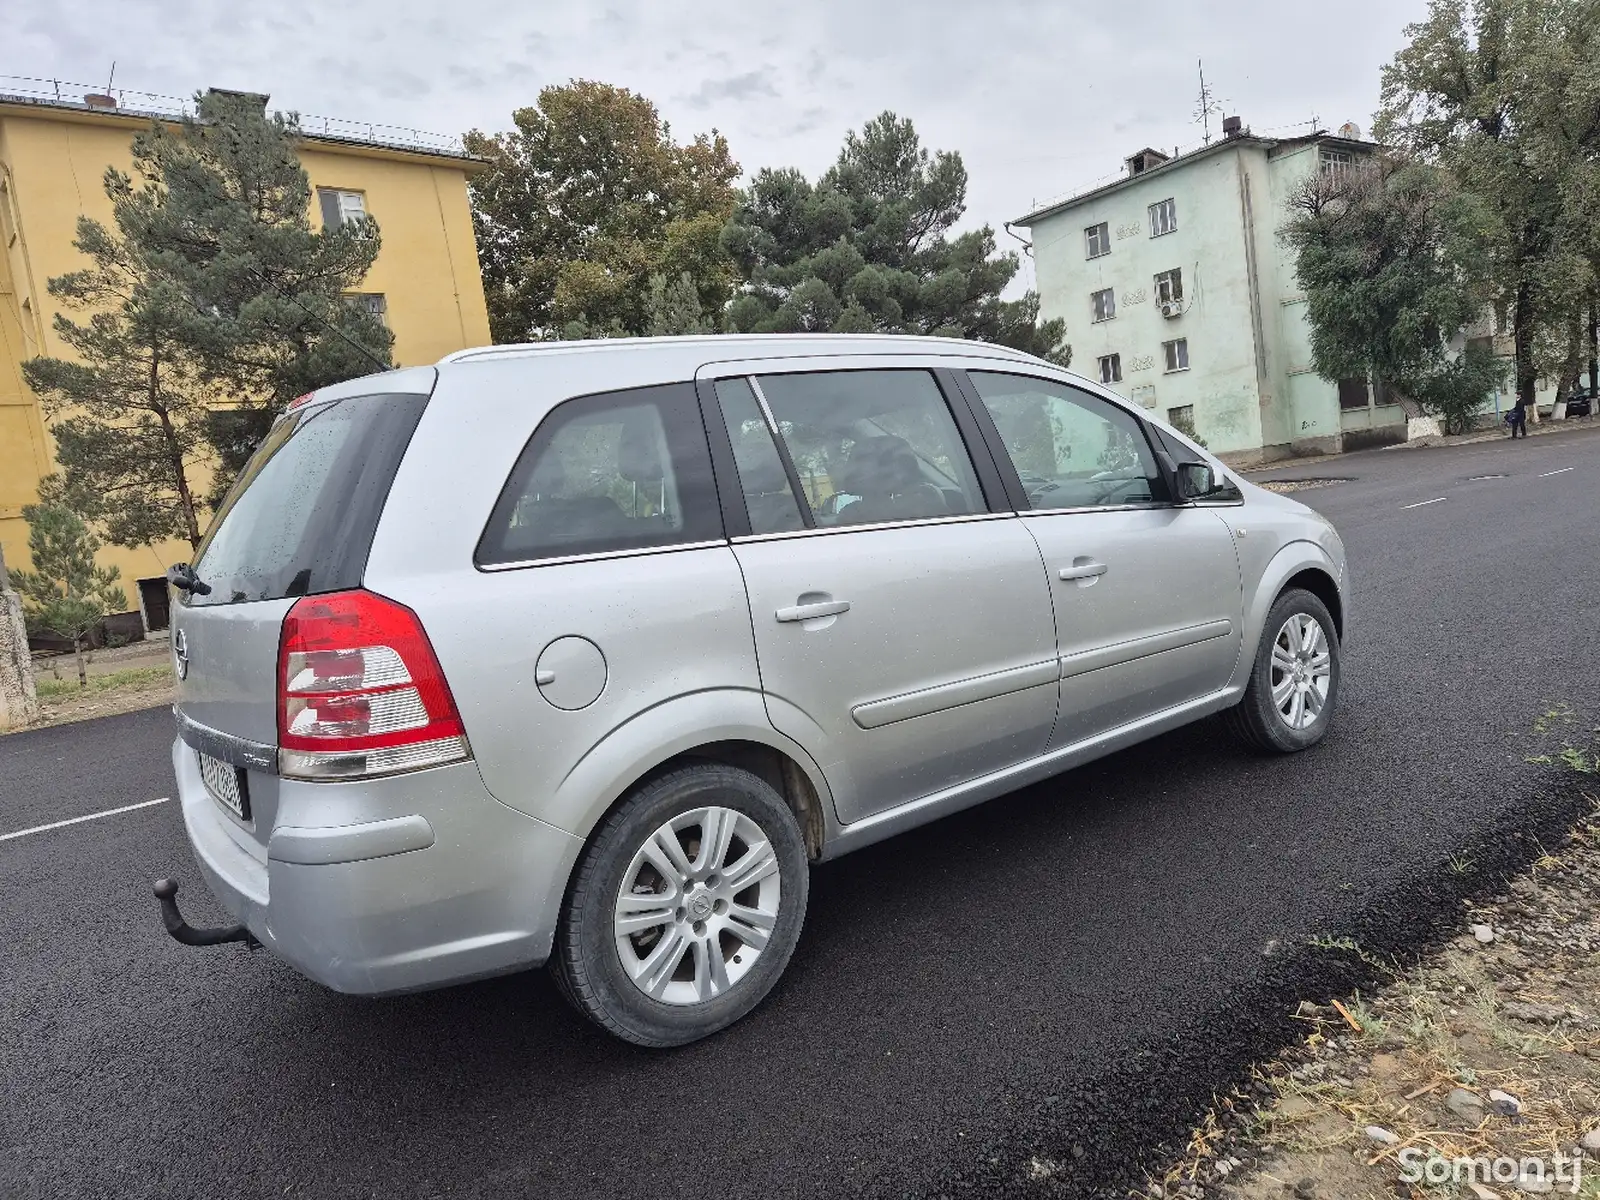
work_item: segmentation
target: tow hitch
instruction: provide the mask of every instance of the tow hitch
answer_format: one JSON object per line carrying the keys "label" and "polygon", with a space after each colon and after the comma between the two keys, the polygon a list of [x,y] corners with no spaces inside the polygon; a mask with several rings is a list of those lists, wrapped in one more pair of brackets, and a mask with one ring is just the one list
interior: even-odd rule
{"label": "tow hitch", "polygon": [[176,904],[176,898],[180,885],[176,880],[162,879],[155,882],[153,890],[160,906],[163,923],[168,933],[179,942],[193,946],[207,946],[241,941],[251,950],[258,948],[260,943],[244,924],[209,928],[194,928],[185,921]]}

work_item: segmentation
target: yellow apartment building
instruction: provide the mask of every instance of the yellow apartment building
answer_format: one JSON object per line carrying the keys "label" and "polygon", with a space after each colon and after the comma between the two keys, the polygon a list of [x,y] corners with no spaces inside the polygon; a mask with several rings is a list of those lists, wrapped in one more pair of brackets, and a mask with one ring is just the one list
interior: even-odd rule
{"label": "yellow apartment building", "polygon": [[[155,119],[172,118],[183,101],[140,94],[70,96],[10,94],[0,78],[0,473],[0,547],[9,568],[30,566],[22,506],[36,500],[38,479],[54,470],[54,447],[41,406],[24,382],[20,364],[31,357],[70,355],[52,328],[58,306],[46,287],[49,279],[88,265],[72,245],[80,213],[113,227],[112,208],[101,183],[108,165],[132,173],[131,141]],[[487,344],[491,338],[465,185],[481,164],[441,138],[412,131],[303,117],[300,156],[313,189],[313,223],[322,224],[361,211],[375,218],[382,234],[381,251],[361,290],[364,301],[382,313],[394,336],[393,354],[398,365],[428,364],[458,349]],[[164,625],[166,568],[191,556],[187,542],[174,541],[131,549],[106,546],[99,561],[119,568],[130,605],[148,613],[154,627]]]}

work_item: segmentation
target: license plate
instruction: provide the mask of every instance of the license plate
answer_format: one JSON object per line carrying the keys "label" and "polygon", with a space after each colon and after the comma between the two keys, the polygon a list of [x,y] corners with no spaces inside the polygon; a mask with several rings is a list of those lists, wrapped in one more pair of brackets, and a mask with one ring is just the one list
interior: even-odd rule
{"label": "license plate", "polygon": [[198,753],[201,777],[206,789],[212,797],[239,817],[246,820],[249,816],[248,794],[243,772],[230,764],[203,753]]}

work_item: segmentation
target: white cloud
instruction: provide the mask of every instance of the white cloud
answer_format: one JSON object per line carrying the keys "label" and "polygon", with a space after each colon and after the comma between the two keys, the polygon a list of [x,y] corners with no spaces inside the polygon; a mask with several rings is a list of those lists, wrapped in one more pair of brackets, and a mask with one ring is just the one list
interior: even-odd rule
{"label": "white cloud", "polygon": [[796,166],[815,176],[834,159],[844,133],[886,108],[914,119],[926,146],[961,151],[970,175],[969,222],[999,225],[1039,202],[1115,172],[1132,149],[1195,143],[1196,60],[1203,57],[1213,86],[1258,132],[1318,117],[1330,128],[1352,119],[1366,127],[1376,103],[1379,69],[1400,45],[1403,24],[1421,18],[1425,0],[1353,0],[1341,6],[1262,0],[1200,6],[1189,0],[1144,0],[1138,4],[1005,0],[981,5],[932,0],[916,5],[875,0],[819,0],[780,6],[713,0],[618,0],[585,6],[493,0],[349,0],[341,5],[279,0],[265,13],[197,0],[22,0],[26,12],[0,59],[0,69],[22,75],[103,82],[115,58],[118,84],[180,96],[211,85],[272,93],[274,108],[450,133],[508,128],[512,109],[532,103],[541,87],[577,76],[628,86],[654,100],[681,139],[716,126],[748,173],[764,166]]}

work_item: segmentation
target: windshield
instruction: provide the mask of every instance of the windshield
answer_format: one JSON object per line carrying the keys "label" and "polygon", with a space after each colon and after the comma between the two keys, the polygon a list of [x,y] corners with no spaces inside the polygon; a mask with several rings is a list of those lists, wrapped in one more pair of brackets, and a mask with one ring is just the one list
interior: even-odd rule
{"label": "windshield", "polygon": [[187,595],[185,603],[197,606],[271,600],[358,587],[379,515],[402,456],[427,402],[425,395],[397,394],[353,397],[290,414],[274,425],[226,498],[198,551],[194,571],[212,589],[208,595]]}

